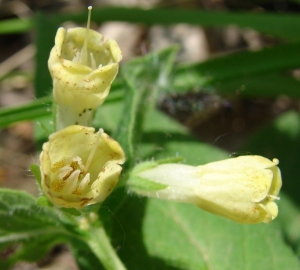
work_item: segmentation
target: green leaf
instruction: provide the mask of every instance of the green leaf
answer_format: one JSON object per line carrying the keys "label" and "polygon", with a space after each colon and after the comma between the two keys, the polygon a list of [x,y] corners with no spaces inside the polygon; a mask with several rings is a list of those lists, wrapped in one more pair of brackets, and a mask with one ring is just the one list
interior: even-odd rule
{"label": "green leaf", "polygon": [[[159,24],[166,25],[178,23],[186,23],[194,25],[200,25],[212,27],[216,27],[232,25],[236,25],[240,27],[252,28],[263,33],[272,35],[283,38],[294,40],[299,39],[299,17],[295,14],[256,13],[244,12],[222,12],[198,10],[178,9],[145,9],[133,8],[111,7],[104,8],[93,9],[92,20],[98,23],[102,23],[106,21],[125,21],[133,23],[143,23],[149,25]],[[33,20],[25,20],[12,19],[0,23],[0,34],[9,33],[13,33],[27,31],[33,26]],[[87,19],[87,10],[79,13],[56,14],[51,17],[56,19],[60,24],[64,21],[74,21],[84,23]]]}
{"label": "green leaf", "polygon": [[40,190],[42,190],[41,180],[41,176],[40,167],[38,165],[34,164],[33,163],[30,167],[30,170],[33,174],[35,178],[36,179]]}
{"label": "green leaf", "polygon": [[[121,101],[115,102],[111,104],[107,104],[106,100],[104,104],[99,107],[96,111],[93,121],[93,125],[94,127],[103,128],[106,133],[111,134],[112,134],[112,131],[117,129],[117,125],[120,121],[120,119],[122,115],[123,108],[123,104]],[[112,137],[114,136],[113,134]]]}
{"label": "green leaf", "polygon": [[167,261],[169,265],[182,269],[218,269],[222,270],[231,269],[299,269],[300,266],[296,256],[285,243],[277,226],[271,224],[247,225],[238,224],[224,218],[212,215],[203,211],[192,205],[184,204],[169,203],[154,199],[150,199],[147,205],[143,227],[143,234],[147,252],[152,256]]}
{"label": "green leaf", "polygon": [[0,34],[12,34],[25,32],[31,29],[34,25],[34,23],[32,19],[8,19],[10,20],[5,20],[0,22]]}
{"label": "green leaf", "polygon": [[128,62],[122,69],[122,74],[124,81],[125,90],[124,99],[124,107],[122,116],[118,125],[118,128],[113,136],[122,146],[126,154],[127,162],[127,166],[131,167],[133,163],[135,154],[135,150],[133,146],[133,141],[139,142],[141,135],[145,117],[149,109],[153,106],[159,91],[167,85],[167,78],[171,71],[175,58],[177,50],[177,47],[170,47],[159,52],[155,52],[146,56],[134,59]]}
{"label": "green leaf", "polygon": [[44,206],[48,207],[52,207],[53,205],[48,199],[46,196],[42,195],[36,200],[36,203],[37,205],[42,207]]}
{"label": "green leaf", "polygon": [[[146,250],[143,242],[142,227],[145,211],[146,198],[138,198],[134,196],[130,196],[115,215],[112,219],[113,225],[113,229],[111,237],[113,245],[118,251],[119,256],[129,270],[152,269],[157,269],[162,270],[166,269],[171,270],[176,270],[177,268],[170,267],[162,260],[156,257],[152,257]],[[155,225],[156,226],[160,226],[160,222]]]}
{"label": "green leaf", "polygon": [[[8,257],[6,264],[11,265],[20,260],[34,261],[41,258],[52,247],[56,244],[66,242],[72,235],[71,225],[67,223],[62,223],[62,217],[54,209],[36,206],[36,199],[30,195],[24,192],[5,189],[0,189],[0,218],[2,221],[0,224],[0,250],[3,251],[9,247],[13,247],[14,253]],[[65,229],[67,224],[69,230]]]}
{"label": "green leaf", "polygon": [[137,108],[138,98],[136,91],[132,86],[130,82],[125,78],[124,79],[126,89],[126,93],[124,98],[123,113],[119,123],[118,128],[115,132],[112,137],[120,143],[126,155],[126,161],[128,165],[126,166],[131,166],[133,159],[133,141],[132,143],[133,137],[133,131],[135,127],[136,113]]}
{"label": "green leaf", "polygon": [[137,23],[144,23],[150,25],[157,24],[161,24],[165,25],[179,23],[186,23],[196,25],[211,26],[215,27],[232,25],[236,25],[240,27],[249,27],[261,32],[284,38],[293,39],[297,39],[299,28],[299,19],[297,15],[289,14],[256,13],[238,12],[222,12],[180,9],[142,9],[132,8],[128,9],[124,8],[112,8],[105,10],[97,10],[93,11],[98,20],[94,19],[101,22],[117,19],[121,21],[125,21]]}
{"label": "green leaf", "polygon": [[59,26],[59,23],[55,17],[49,17],[41,13],[37,13],[35,18],[36,26],[36,49],[37,47],[36,55],[36,60],[35,89],[36,97],[40,98],[46,96],[50,94],[52,89],[52,80],[50,74],[48,70],[48,61],[49,55],[51,50],[54,45],[54,40],[57,30]]}
{"label": "green leaf", "polygon": [[30,262],[34,262],[39,260],[43,258],[54,246],[62,243],[66,241],[64,237],[60,235],[56,235],[52,234],[53,235],[45,235],[41,237],[36,238],[34,241],[28,241],[21,244],[23,245],[19,245],[14,254],[9,257],[7,262],[5,262],[6,264],[11,265],[18,261],[22,260],[23,261],[25,260]]}
{"label": "green leaf", "polygon": [[3,128],[13,123],[21,121],[26,121],[36,119],[41,116],[50,116],[51,112],[52,98],[48,97],[44,97],[33,101],[29,103],[18,106],[13,107],[3,108],[0,111],[0,128]]}
{"label": "green leaf", "polygon": [[[149,164],[160,162],[159,158],[166,158],[178,155],[185,158],[184,162],[190,164],[197,165],[226,157],[228,154],[214,147],[198,142],[189,135],[187,131],[181,125],[160,112],[156,110],[152,110],[149,114],[145,127],[145,134],[138,153],[141,160],[145,160],[147,157],[151,160]],[[112,218],[113,226],[112,238],[114,245],[120,247],[119,253],[122,260],[129,269],[180,269],[175,266],[170,266],[168,262],[156,256],[151,256],[145,246],[143,240],[144,235],[141,228],[146,214],[145,210],[146,202],[145,198],[137,197],[130,195],[121,207],[118,212],[113,215],[117,218]],[[163,224],[159,221],[155,226],[159,227]],[[151,220],[151,214],[147,217]],[[138,254],[138,256],[132,256],[132,254]],[[185,252],[183,247],[181,252]]]}
{"label": "green leaf", "polygon": [[[227,55],[222,57],[216,58],[200,63],[189,65],[182,65],[178,67],[173,75],[174,77],[174,87],[188,89],[198,86],[203,87],[203,86],[212,85],[218,86],[221,90],[222,82],[230,80],[242,79],[251,80],[251,75],[257,75],[264,76],[264,73],[276,72],[299,67],[300,65],[300,43],[291,43],[264,49],[254,52],[243,52]],[[236,88],[232,88],[232,93],[235,93]]]}
{"label": "green leaf", "polygon": [[[5,107],[0,109],[0,128],[6,127],[16,122],[24,121],[35,120],[41,117],[48,117],[49,121],[52,117],[52,108],[53,96],[47,96],[45,97],[39,98],[25,104],[20,105],[11,107]],[[120,103],[123,97],[122,89],[119,81],[114,83],[112,87],[111,92],[105,101],[105,103],[99,109],[106,108],[108,104],[116,103]]]}
{"label": "green leaf", "polygon": [[224,159],[229,157],[228,153],[217,148],[204,143],[199,142],[197,139],[191,136],[186,128],[174,120],[157,110],[153,110],[147,120],[145,128],[145,133],[143,137],[143,143],[139,150],[140,159],[144,160],[149,159],[162,159],[177,156],[181,157],[184,159],[183,163],[194,165],[198,165],[213,161]]}
{"label": "green leaf", "polygon": [[298,113],[294,111],[290,111],[281,115],[274,121],[251,137],[243,147],[244,150],[249,150],[253,153],[265,156],[271,159],[274,158],[279,158],[279,165],[282,175],[283,184],[282,191],[279,195],[281,198],[278,204],[279,206],[279,210],[278,221],[281,225],[285,234],[286,240],[299,256],[300,254],[299,206],[300,202],[298,189],[299,167],[300,153],[299,155],[300,141],[300,117]]}
{"label": "green leaf", "polygon": [[[119,7],[115,7],[103,8],[99,9],[93,9],[93,15],[92,20],[98,23],[102,23],[106,21],[112,21],[116,20],[121,21],[125,21],[133,23],[143,23],[149,25],[158,25],[156,24],[168,25],[178,23],[183,23],[213,27],[218,27],[222,26],[235,25],[242,27],[252,28],[263,33],[270,34],[275,36],[293,40],[298,39],[299,25],[299,17],[295,14],[258,13],[250,12],[226,12],[199,10],[158,8],[154,9],[125,8]],[[85,11],[77,14],[56,15],[61,21],[72,20],[80,22],[86,22],[87,12]]]}
{"label": "green leaf", "polygon": [[299,231],[300,223],[300,214],[299,207],[293,203],[291,199],[285,194],[281,192],[280,195],[280,201],[278,201],[279,213],[279,214],[276,220],[281,226],[283,230],[285,238],[288,244],[291,246],[298,256],[300,256],[300,229]]}
{"label": "green leaf", "polygon": [[285,95],[291,97],[300,97],[300,81],[288,74],[283,74],[279,72],[266,72],[268,73],[263,73],[240,77],[232,78],[232,79],[216,83],[215,85],[218,93],[227,94],[231,94],[235,93],[244,96],[256,98],[259,97],[275,97],[281,95]]}
{"label": "green leaf", "polygon": [[156,191],[164,189],[168,187],[168,186],[163,184],[157,183],[150,181],[149,180],[138,176],[132,175],[127,182],[127,186],[129,186],[131,190],[136,192],[140,191],[143,192],[152,191]]}

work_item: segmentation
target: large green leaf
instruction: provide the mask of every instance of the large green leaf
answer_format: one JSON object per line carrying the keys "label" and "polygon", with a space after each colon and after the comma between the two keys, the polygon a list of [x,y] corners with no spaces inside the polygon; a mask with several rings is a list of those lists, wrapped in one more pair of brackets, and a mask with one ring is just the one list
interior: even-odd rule
{"label": "large green leaf", "polygon": [[299,258],[300,254],[300,214],[299,207],[293,203],[291,199],[283,193],[281,193],[280,196],[280,201],[278,202],[279,210],[279,214],[276,220],[282,227],[286,241],[291,246],[298,256]]}
{"label": "large green leaf", "polygon": [[72,234],[72,225],[65,220],[63,224],[62,220],[63,216],[58,214],[54,209],[36,206],[36,199],[25,192],[5,189],[0,189],[0,217],[1,221],[0,226],[0,250],[3,251],[9,248],[15,251],[2,264],[8,266],[19,260],[35,261],[45,255],[47,251],[57,243],[63,243],[76,234]]}
{"label": "large green leaf", "polygon": [[[130,196],[115,216],[113,238],[115,246],[120,246],[120,256],[129,269],[243,269],[291,269],[299,269],[299,262],[289,246],[284,241],[281,235],[281,227],[279,223],[252,225],[242,225],[226,219],[205,212],[192,205],[175,203],[169,203],[155,199],[148,200]],[[214,160],[224,158],[229,155],[213,147],[193,140],[179,125],[161,113],[152,112],[154,121],[147,121],[145,143],[144,148],[152,149],[152,158],[173,155],[177,154],[186,158],[185,163],[197,165]],[[159,128],[163,126],[163,132]],[[132,254],[137,254],[133,258]],[[148,120],[152,119],[150,115]]]}
{"label": "large green leaf", "polygon": [[179,269],[217,269],[223,270],[230,269],[255,269],[259,270],[272,269],[299,269],[300,266],[296,256],[292,251],[285,243],[277,226],[264,224],[256,225],[241,225],[225,219],[205,212],[192,205],[171,203],[164,202],[154,199],[150,199],[147,205],[143,227],[143,234],[146,247],[149,254],[155,258],[167,261],[169,265],[177,267]]}
{"label": "large green leaf", "polygon": [[[149,114],[145,122],[145,133],[142,139],[142,143],[136,153],[137,157],[141,160],[145,160],[148,158],[155,159],[179,155],[185,158],[185,163],[194,164],[199,164],[221,158],[226,156],[226,153],[215,148],[198,142],[189,135],[187,131],[182,126],[158,111],[154,110],[150,110]],[[175,267],[170,267],[167,262],[160,258],[152,257],[148,254],[143,242],[143,236],[142,227],[145,211],[146,199],[128,196],[126,201],[121,207],[117,213],[110,213],[112,219],[113,227],[112,240],[115,245],[120,247],[119,253],[126,266],[130,269],[178,269]],[[156,226],[160,226],[159,221]]]}
{"label": "large green leaf", "polygon": [[[281,235],[281,226],[277,221],[270,224],[248,225],[242,225],[205,212],[192,205],[165,202],[155,199],[147,200],[130,196],[117,214],[117,222],[114,222],[114,232],[113,237],[115,245],[121,245],[120,256],[130,269],[178,269],[285,269],[299,269],[299,263],[296,256],[285,242]],[[178,155],[185,158],[185,163],[197,165],[227,157],[228,154],[213,147],[196,141],[188,135],[186,131],[177,123],[157,111],[152,111],[146,122],[143,149],[140,153],[141,157],[145,155],[150,158],[154,158]],[[140,254],[134,259],[130,254]],[[125,243],[122,241],[126,237]]]}
{"label": "large green leaf", "polygon": [[[144,198],[138,198],[134,196],[129,196],[118,212],[111,214],[113,223],[113,232],[111,236],[111,239],[114,246],[118,251],[119,256],[127,268],[131,270],[138,270],[142,269],[146,270],[151,269],[155,270],[158,269],[162,270],[166,269],[171,270],[176,270],[177,268],[170,267],[162,260],[158,258],[152,257],[148,253],[144,245],[143,240],[142,226],[145,213],[145,204],[147,200]],[[159,223],[154,226],[160,226],[160,223]]]}

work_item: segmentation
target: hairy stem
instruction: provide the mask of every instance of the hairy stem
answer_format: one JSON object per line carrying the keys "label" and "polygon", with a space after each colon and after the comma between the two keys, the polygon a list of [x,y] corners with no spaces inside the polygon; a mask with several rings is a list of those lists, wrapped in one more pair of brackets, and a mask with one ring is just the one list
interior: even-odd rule
{"label": "hairy stem", "polygon": [[109,238],[107,235],[103,226],[99,227],[94,227],[90,228],[90,235],[88,240],[87,243],[96,256],[107,270],[126,270],[125,266],[123,264],[117,255],[115,250],[112,246]]}

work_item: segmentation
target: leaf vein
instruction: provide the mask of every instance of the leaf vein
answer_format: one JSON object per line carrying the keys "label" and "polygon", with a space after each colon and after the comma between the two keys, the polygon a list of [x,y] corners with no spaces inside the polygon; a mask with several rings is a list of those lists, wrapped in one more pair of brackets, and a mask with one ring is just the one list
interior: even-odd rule
{"label": "leaf vein", "polygon": [[188,227],[186,223],[183,222],[181,218],[178,214],[176,210],[173,205],[171,207],[170,205],[171,211],[171,213],[174,220],[179,226],[185,234],[187,237],[189,241],[198,251],[202,256],[209,270],[213,270],[213,267],[211,263],[209,258],[209,254],[206,252],[205,251],[201,245],[195,240],[194,235],[189,231],[191,231]]}

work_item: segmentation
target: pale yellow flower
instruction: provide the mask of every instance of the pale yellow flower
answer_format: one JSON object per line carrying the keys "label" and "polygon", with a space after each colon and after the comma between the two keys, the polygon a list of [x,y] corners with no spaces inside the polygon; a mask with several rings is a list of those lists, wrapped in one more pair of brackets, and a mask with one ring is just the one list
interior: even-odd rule
{"label": "pale yellow flower", "polygon": [[89,12],[88,28],[74,28],[66,30],[63,27],[58,29],[55,39],[55,45],[51,51],[48,62],[48,66],[53,80],[53,92],[54,98],[58,105],[58,109],[57,130],[61,129],[69,125],[79,124],[84,125],[89,125],[93,114],[93,110],[103,103],[109,92],[111,85],[117,74],[122,55],[121,51],[115,40],[110,39],[104,42],[103,37],[100,33],[89,29],[90,19],[90,14]]}
{"label": "pale yellow flower", "polygon": [[42,181],[42,187],[45,194],[52,203],[60,207],[75,208],[81,208],[88,205],[103,201],[111,193],[118,181],[122,168],[120,165],[125,162],[125,155],[120,145],[101,130],[96,134],[94,128],[77,126],[71,126],[50,135],[48,142],[43,144],[43,150],[40,156],[40,160]]}
{"label": "pale yellow flower", "polygon": [[163,188],[149,191],[134,189],[139,194],[168,200],[192,203],[205,210],[228,218],[240,223],[249,223],[270,222],[278,215],[278,208],[274,200],[279,200],[277,196],[280,190],[282,183],[280,170],[277,166],[279,162],[276,158],[272,161],[260,156],[241,156],[239,157],[211,163],[196,167],[180,164],[163,164],[138,172],[137,176],[145,180],[155,182],[163,185]]}

